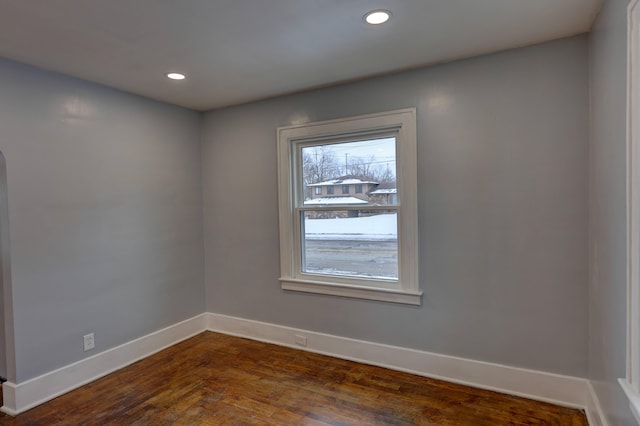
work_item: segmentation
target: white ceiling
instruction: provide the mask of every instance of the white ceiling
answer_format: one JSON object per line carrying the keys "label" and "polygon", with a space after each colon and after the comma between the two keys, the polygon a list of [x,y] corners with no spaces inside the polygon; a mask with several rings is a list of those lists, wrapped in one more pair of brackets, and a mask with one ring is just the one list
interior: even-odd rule
{"label": "white ceiling", "polygon": [[[603,0],[0,0],[0,56],[106,85],[159,100],[198,110],[205,110],[455,59],[548,41],[589,31]],[[389,9],[394,16],[387,24],[375,27],[365,24],[361,18],[367,11],[378,8]],[[181,82],[169,81],[163,74],[169,71],[185,72],[189,78]]]}

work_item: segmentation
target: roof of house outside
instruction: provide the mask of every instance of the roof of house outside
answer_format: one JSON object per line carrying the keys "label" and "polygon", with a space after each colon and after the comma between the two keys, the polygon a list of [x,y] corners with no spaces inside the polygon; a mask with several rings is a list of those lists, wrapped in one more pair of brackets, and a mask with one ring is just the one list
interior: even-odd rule
{"label": "roof of house outside", "polygon": [[381,194],[395,194],[397,193],[397,189],[395,188],[390,188],[388,189],[377,189],[373,191],[372,191],[368,193],[372,195]]}
{"label": "roof of house outside", "polygon": [[338,178],[316,183],[306,185],[309,187],[324,186],[340,185],[355,184],[378,184],[378,182],[373,181],[353,176],[343,176]]}
{"label": "roof of house outside", "polygon": [[364,200],[358,198],[352,197],[345,197],[337,196],[335,197],[327,197],[311,199],[304,202],[305,205],[327,205],[338,204],[342,205],[349,204],[355,205],[356,204],[368,204],[368,202]]}

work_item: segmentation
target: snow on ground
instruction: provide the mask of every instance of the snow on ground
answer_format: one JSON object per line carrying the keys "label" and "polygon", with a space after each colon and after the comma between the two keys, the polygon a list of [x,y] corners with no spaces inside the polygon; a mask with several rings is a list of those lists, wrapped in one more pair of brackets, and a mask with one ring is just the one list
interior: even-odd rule
{"label": "snow on ground", "polygon": [[393,240],[397,239],[397,214],[381,214],[375,216],[352,218],[310,219],[305,219],[305,235],[306,239],[327,240]]}

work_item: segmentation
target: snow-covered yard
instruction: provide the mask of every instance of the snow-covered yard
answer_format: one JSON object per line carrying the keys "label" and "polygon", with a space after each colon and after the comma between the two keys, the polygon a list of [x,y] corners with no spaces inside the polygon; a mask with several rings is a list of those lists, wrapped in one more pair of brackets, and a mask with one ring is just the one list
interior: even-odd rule
{"label": "snow-covered yard", "polygon": [[311,219],[305,219],[305,237],[308,239],[321,240],[366,240],[370,241],[383,240],[393,240],[397,239],[397,215],[395,214],[382,214],[374,216],[353,218]]}

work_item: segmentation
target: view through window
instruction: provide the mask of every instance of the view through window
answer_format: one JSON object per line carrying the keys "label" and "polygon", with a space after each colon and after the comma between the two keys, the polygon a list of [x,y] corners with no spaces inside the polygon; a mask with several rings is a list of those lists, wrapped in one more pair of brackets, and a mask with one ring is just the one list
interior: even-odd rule
{"label": "view through window", "polygon": [[302,225],[301,240],[302,271],[306,273],[348,277],[398,280],[398,245],[396,163],[396,137],[385,137],[375,139],[326,144],[303,146],[300,151],[302,167],[299,179],[304,192],[303,203],[298,209]]}

